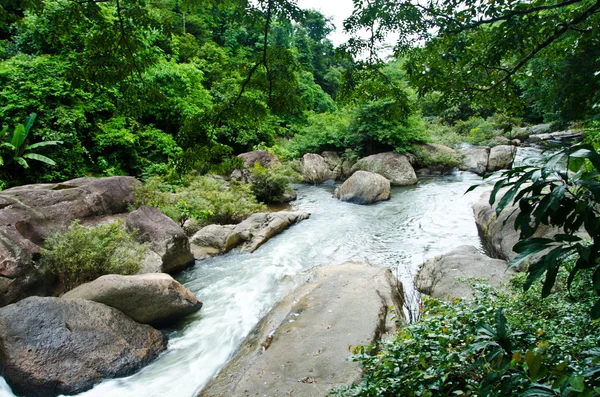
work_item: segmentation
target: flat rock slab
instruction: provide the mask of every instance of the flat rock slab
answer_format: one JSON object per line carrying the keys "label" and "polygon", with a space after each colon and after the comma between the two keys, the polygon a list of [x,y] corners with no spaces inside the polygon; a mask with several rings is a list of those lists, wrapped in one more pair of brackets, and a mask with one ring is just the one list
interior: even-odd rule
{"label": "flat rock slab", "polygon": [[503,260],[491,258],[481,253],[474,246],[460,246],[450,252],[430,258],[423,264],[415,278],[415,286],[418,291],[439,299],[451,301],[455,298],[470,298],[474,292],[470,285],[477,279],[495,287],[500,286],[501,281],[507,280],[514,274],[514,270],[507,270],[508,263]]}
{"label": "flat rock slab", "polygon": [[284,299],[260,322],[245,340],[234,358],[199,395],[204,397],[213,396],[327,396],[331,389],[340,385],[346,385],[360,380],[362,372],[358,364],[349,360],[349,346],[370,345],[387,333],[396,330],[392,317],[395,313],[389,306],[402,307],[401,284],[395,280],[390,270],[359,263],[348,263],[343,265],[318,268],[310,273],[309,281]]}

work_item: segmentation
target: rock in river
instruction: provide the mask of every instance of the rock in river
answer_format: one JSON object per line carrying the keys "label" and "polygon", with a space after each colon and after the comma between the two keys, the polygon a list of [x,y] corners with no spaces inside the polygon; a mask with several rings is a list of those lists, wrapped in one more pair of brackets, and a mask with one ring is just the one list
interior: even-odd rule
{"label": "rock in river", "polygon": [[167,347],[166,337],[160,332],[147,325],[138,324],[122,313],[105,305],[88,300],[31,297],[0,309],[0,368],[7,382],[18,395],[37,397],[52,397],[61,394],[76,394],[91,388],[103,379],[129,375],[155,359]]}
{"label": "rock in river", "polygon": [[303,156],[301,170],[303,180],[307,183],[320,184],[330,179],[335,179],[336,175],[329,168],[328,164],[321,155],[308,153]]}
{"label": "rock in river", "polygon": [[394,312],[390,307],[402,308],[401,285],[394,278],[389,269],[357,263],[317,268],[310,274],[309,281],[284,299],[258,324],[245,340],[234,358],[202,392],[199,396],[263,396],[326,397],[332,388],[359,381],[362,373],[358,363],[348,360],[349,346],[370,345],[388,332],[395,330]]}
{"label": "rock in river", "polygon": [[392,185],[412,185],[417,183],[417,177],[415,172],[407,157],[401,154],[392,152],[386,152],[373,155],[361,159],[354,165],[353,170],[363,170],[376,173],[388,179]]}
{"label": "rock in river", "polygon": [[241,249],[251,252],[253,252],[272,237],[280,233],[288,227],[310,217],[310,213],[302,211],[291,212],[285,211],[269,213],[257,213],[252,215],[238,225],[210,225],[198,231],[190,240],[193,253],[196,258],[200,258],[227,252],[241,245]]}
{"label": "rock in river", "polygon": [[515,271],[507,269],[508,263],[503,260],[491,258],[481,253],[474,246],[460,246],[450,252],[430,258],[423,264],[415,278],[415,286],[417,290],[436,298],[450,301],[456,298],[470,298],[473,292],[470,281],[465,279],[474,278],[481,279],[493,286],[498,287],[501,281],[509,279]]}
{"label": "rock in river", "polygon": [[460,153],[464,155],[463,165],[460,168],[461,170],[473,172],[479,175],[484,175],[487,171],[490,148],[488,147],[469,147],[460,150]]}
{"label": "rock in river", "polygon": [[487,171],[491,172],[503,169],[509,169],[512,167],[516,153],[516,147],[511,145],[499,145],[491,148],[490,151],[488,160]]}
{"label": "rock in river", "polygon": [[119,275],[108,275],[102,276],[93,281],[79,286],[63,295],[63,299],[85,299],[105,304],[122,312],[138,323],[149,324],[155,326],[165,326],[172,322],[200,309],[202,304],[193,293],[166,273],[127,276]]}
{"label": "rock in river", "polygon": [[358,204],[370,204],[375,202],[389,199],[390,195],[390,181],[378,174],[365,171],[357,171],[339,187],[335,191],[334,196],[340,200]]}

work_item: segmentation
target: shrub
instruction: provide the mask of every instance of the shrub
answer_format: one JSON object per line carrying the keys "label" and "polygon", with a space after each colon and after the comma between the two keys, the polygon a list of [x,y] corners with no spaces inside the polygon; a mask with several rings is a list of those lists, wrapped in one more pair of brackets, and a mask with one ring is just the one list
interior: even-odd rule
{"label": "shrub", "polygon": [[598,395],[600,352],[598,343],[600,328],[594,325],[585,310],[594,298],[585,280],[581,279],[569,294],[566,289],[567,272],[560,274],[560,289],[542,303],[539,298],[541,285],[537,284],[531,291],[523,292],[524,275],[518,274],[506,292],[481,286],[473,301],[441,302],[431,298],[424,298],[421,319],[402,328],[392,340],[383,342],[378,347],[379,351],[371,356],[367,347],[356,347],[354,359],[360,362],[366,372],[360,384],[335,389],[331,394],[345,396],[447,396],[451,395],[492,396],[523,395],[538,396],[565,395]]}
{"label": "shrub", "polygon": [[81,225],[78,221],[74,221],[67,231],[56,232],[50,235],[45,241],[41,260],[42,266],[58,277],[62,290],[67,291],[83,283],[91,281],[102,275],[109,274],[134,274],[141,269],[140,259],[145,257],[149,249],[147,245],[138,243],[125,229],[122,221],[91,227]]}
{"label": "shrub", "polygon": [[284,200],[284,194],[286,190],[291,189],[288,178],[284,174],[279,173],[277,169],[271,169],[261,166],[257,161],[251,170],[252,176],[251,181],[252,191],[258,200],[267,204],[276,203],[282,203]]}
{"label": "shrub", "polygon": [[257,212],[266,211],[266,207],[258,202],[252,192],[250,186],[236,181],[226,182],[225,180],[209,176],[198,176],[188,175],[183,178],[181,185],[169,185],[160,178],[155,177],[148,179],[143,186],[136,188],[134,195],[134,206],[148,205],[156,207],[182,226],[188,219],[194,219],[202,223],[238,223],[251,214]]}
{"label": "shrub", "polygon": [[423,167],[438,169],[444,172],[449,171],[462,165],[464,157],[462,154],[448,152],[440,150],[433,152],[420,148],[414,152],[418,164]]}

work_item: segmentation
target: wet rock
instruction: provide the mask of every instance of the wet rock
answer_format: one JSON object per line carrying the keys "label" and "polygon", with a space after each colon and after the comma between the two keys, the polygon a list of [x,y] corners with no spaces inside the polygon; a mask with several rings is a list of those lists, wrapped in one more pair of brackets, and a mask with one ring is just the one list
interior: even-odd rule
{"label": "wet rock", "polygon": [[126,212],[133,201],[133,189],[139,182],[131,177],[111,177],[109,178],[80,178],[60,183],[28,185],[7,189],[0,193],[0,307],[9,304],[31,295],[49,295],[55,293],[56,286],[54,278],[39,268],[37,263],[40,255],[40,246],[51,232],[66,230],[73,220],[80,220],[86,224],[100,223],[105,218]]}
{"label": "wet rock", "polygon": [[241,158],[244,163],[244,167],[248,169],[254,167],[254,164],[258,162],[262,167],[273,168],[281,166],[281,163],[277,157],[277,156],[266,151],[262,150],[256,150],[249,152],[240,154],[236,157]]}
{"label": "wet rock", "polygon": [[309,217],[309,213],[302,211],[291,212],[287,211],[279,211],[281,212],[263,213],[258,213],[254,214],[239,224],[235,225],[210,225],[197,232],[190,240],[193,253],[196,258],[201,258],[228,252],[232,249],[238,247],[244,251],[253,252],[271,238],[291,226]]}
{"label": "wet rock", "polygon": [[375,202],[389,199],[390,195],[390,182],[382,176],[368,171],[356,171],[351,177],[344,182],[342,186],[336,188],[334,196],[340,200],[357,204],[370,204]]}
{"label": "wet rock", "polygon": [[579,141],[583,139],[583,131],[579,130],[566,130],[568,131],[563,131],[548,133],[538,134],[534,135],[530,135],[527,141],[533,143],[545,142],[549,141],[562,142],[566,142]]}
{"label": "wet rock", "polygon": [[488,160],[487,171],[491,172],[503,169],[508,169],[512,168],[512,167],[516,153],[516,148],[511,145],[501,145],[490,148],[490,151]]}
{"label": "wet rock", "polygon": [[335,179],[335,175],[329,168],[324,158],[317,154],[305,154],[302,159],[301,174],[305,183],[320,184],[330,179]]}
{"label": "wet rock", "polygon": [[469,147],[460,149],[460,153],[464,155],[463,165],[459,168],[462,169],[460,170],[473,172],[479,175],[484,175],[488,167],[488,160],[490,151],[490,147]]}
{"label": "wet rock", "polygon": [[61,394],[75,394],[85,391],[103,379],[125,376],[135,372],[155,359],[167,346],[166,337],[160,332],[147,325],[138,324],[119,311],[102,304],[86,300],[31,297],[0,309],[0,345],[2,349],[1,359],[4,377],[16,394],[25,396],[52,397]]}
{"label": "wet rock", "polygon": [[389,180],[392,185],[411,185],[417,183],[417,177],[415,172],[407,157],[401,154],[392,152],[386,152],[373,155],[360,159],[353,167],[353,171],[362,170],[372,172],[381,175]]}
{"label": "wet rock", "polygon": [[403,304],[401,286],[394,278],[389,269],[357,263],[317,268],[309,276],[309,281],[284,299],[259,323],[242,344],[236,356],[199,395],[204,397],[215,396],[327,396],[331,389],[340,385],[346,385],[360,380],[362,372],[358,364],[348,359],[348,346],[370,345],[386,334],[396,330],[390,305],[400,309]]}
{"label": "wet rock", "polygon": [[160,255],[162,262],[162,271],[168,273],[180,270],[193,263],[194,259],[189,246],[189,241],[182,228],[178,225],[170,218],[156,208],[147,206],[142,206],[128,215],[126,219],[126,224],[128,229],[135,233],[136,239],[141,242],[149,243],[153,251]]}
{"label": "wet rock", "polygon": [[456,298],[470,298],[474,292],[470,286],[473,282],[472,278],[481,279],[493,286],[498,287],[502,281],[510,279],[514,271],[508,269],[508,264],[505,260],[493,259],[481,253],[474,246],[460,246],[450,252],[430,258],[421,267],[415,279],[415,286],[418,291],[439,299],[450,301]]}
{"label": "wet rock", "polygon": [[102,276],[91,282],[83,284],[76,288],[64,294],[61,298],[68,299],[85,299],[104,304],[122,312],[138,323],[147,324],[160,327],[168,325],[174,321],[200,310],[202,304],[193,293],[166,273],[127,276],[117,275],[108,275]]}

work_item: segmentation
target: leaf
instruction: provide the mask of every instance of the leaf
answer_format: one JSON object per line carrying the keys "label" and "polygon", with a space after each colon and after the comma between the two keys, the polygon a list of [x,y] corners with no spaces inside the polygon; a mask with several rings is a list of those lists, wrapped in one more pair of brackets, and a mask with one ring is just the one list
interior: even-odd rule
{"label": "leaf", "polygon": [[32,159],[51,165],[56,165],[55,161],[45,156],[39,154],[33,153],[27,153],[22,156],[25,158]]}
{"label": "leaf", "polygon": [[550,396],[555,397],[556,395],[550,387],[545,385],[539,384],[533,384],[530,388],[521,394],[519,395],[524,396],[532,397],[536,396],[543,397]]}
{"label": "leaf", "polygon": [[15,157],[14,160],[15,161],[21,165],[22,167],[26,169],[30,167],[29,166],[27,162],[24,158],[20,157]]}
{"label": "leaf", "polygon": [[497,193],[508,181],[508,179],[502,179],[495,183],[495,184],[490,196],[489,201],[490,206],[492,206],[495,202]]}
{"label": "leaf", "polygon": [[548,296],[551,292],[552,288],[555,284],[558,271],[560,266],[557,262],[557,258],[559,257],[563,250],[561,246],[559,246],[548,253],[544,257],[544,263],[547,270],[546,277],[543,285],[542,292],[542,297],[544,298]]}
{"label": "leaf", "polygon": [[25,140],[26,136],[25,131],[25,127],[22,125],[24,124],[20,124],[16,126],[12,136],[11,145],[16,149],[14,150],[19,150]]}
{"label": "leaf", "polygon": [[27,137],[34,122],[37,116],[37,114],[33,112],[25,119],[25,138]]}
{"label": "leaf", "polygon": [[495,317],[496,323],[496,328],[499,338],[506,338],[508,334],[506,325],[507,321],[507,320],[504,314],[504,308],[501,308],[496,311]]}
{"label": "leaf", "polygon": [[550,239],[544,238],[528,238],[528,239],[520,241],[513,246],[513,251],[519,254],[518,256],[509,263],[509,268],[515,267],[519,265],[524,261],[531,257],[532,255],[536,254],[553,245],[554,241]]}
{"label": "leaf", "polygon": [[573,375],[569,377],[569,382],[573,388],[577,391],[581,392],[584,391],[585,387],[584,383],[584,379],[583,375]]}
{"label": "leaf", "polygon": [[36,143],[29,145],[28,144],[25,148],[25,150],[29,150],[39,148],[37,147],[52,146],[64,143],[61,141],[43,141],[41,142]]}
{"label": "leaf", "polygon": [[572,235],[566,234],[557,234],[554,236],[554,240],[558,242],[577,242],[582,240],[580,237]]}
{"label": "leaf", "polygon": [[472,191],[481,186],[480,184],[474,184],[476,185],[471,185],[465,192],[464,194],[466,194]]}
{"label": "leaf", "polygon": [[535,380],[540,370],[541,366],[541,355],[537,354],[531,349],[526,352],[525,360],[527,364],[530,379]]}

